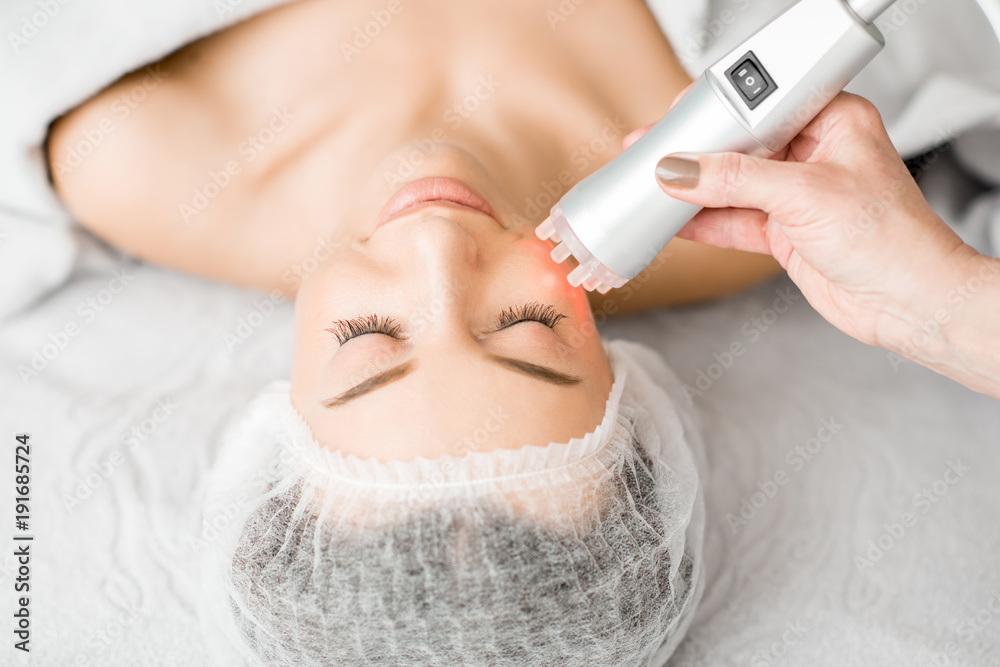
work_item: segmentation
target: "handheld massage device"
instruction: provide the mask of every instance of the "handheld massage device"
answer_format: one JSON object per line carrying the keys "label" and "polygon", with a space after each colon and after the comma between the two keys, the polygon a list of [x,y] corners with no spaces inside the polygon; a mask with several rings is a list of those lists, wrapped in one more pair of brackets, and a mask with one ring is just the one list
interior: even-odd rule
{"label": "handheld massage device", "polygon": [[872,22],[893,4],[893,0],[800,0],[707,70],[664,118],[618,157],[573,187],[550,211],[550,216],[535,230],[539,238],[557,243],[550,256],[559,263],[574,255],[579,264],[569,275],[570,284],[603,293],[623,285],[644,270],[683,226],[698,212],[699,207],[666,196],[655,180],[655,167],[661,158],[677,152],[704,153],[737,152],[769,158],[789,143],[885,46],[884,38]]}

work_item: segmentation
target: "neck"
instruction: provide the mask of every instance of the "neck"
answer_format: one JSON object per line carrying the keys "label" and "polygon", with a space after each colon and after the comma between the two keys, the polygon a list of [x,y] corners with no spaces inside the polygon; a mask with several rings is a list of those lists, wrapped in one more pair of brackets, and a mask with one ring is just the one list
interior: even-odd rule
{"label": "neck", "polygon": [[[353,77],[369,80],[360,97],[365,113],[344,116],[322,134],[314,131],[309,138],[311,156],[293,181],[298,210],[309,210],[311,223],[301,219],[304,247],[312,249],[318,235],[345,241],[363,236],[371,226],[372,210],[342,206],[353,200],[384,202],[393,191],[416,176],[448,144],[475,158],[513,206],[519,224],[534,227],[567,189],[620,154],[624,135],[661,118],[677,94],[690,82],[643,1],[589,0],[569,16],[540,9],[534,1],[470,7],[444,2],[441,16],[425,6],[423,20],[435,23],[437,41],[429,48],[426,28],[409,28],[405,11],[393,25],[401,51],[427,50],[417,67],[383,63],[389,56],[374,49],[389,46],[390,40],[379,41],[350,66]],[[303,193],[323,194],[314,201],[304,201]]]}

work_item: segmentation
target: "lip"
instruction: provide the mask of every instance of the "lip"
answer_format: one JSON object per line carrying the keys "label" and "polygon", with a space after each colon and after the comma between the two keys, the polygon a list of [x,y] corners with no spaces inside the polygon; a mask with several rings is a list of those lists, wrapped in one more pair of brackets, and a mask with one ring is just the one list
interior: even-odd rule
{"label": "lip", "polygon": [[482,195],[466,183],[458,179],[447,177],[430,177],[416,180],[404,186],[389,199],[379,214],[373,231],[403,214],[423,205],[440,204],[451,208],[470,209],[483,213],[497,220],[494,210]]}

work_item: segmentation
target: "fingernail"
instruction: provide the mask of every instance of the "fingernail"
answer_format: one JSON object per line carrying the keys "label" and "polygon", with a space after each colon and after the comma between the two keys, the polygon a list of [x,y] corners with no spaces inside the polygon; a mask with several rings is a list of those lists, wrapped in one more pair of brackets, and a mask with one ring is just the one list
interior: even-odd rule
{"label": "fingernail", "polygon": [[672,188],[685,189],[695,189],[698,185],[701,171],[699,162],[695,156],[684,154],[674,154],[661,159],[656,168],[656,177],[662,184]]}

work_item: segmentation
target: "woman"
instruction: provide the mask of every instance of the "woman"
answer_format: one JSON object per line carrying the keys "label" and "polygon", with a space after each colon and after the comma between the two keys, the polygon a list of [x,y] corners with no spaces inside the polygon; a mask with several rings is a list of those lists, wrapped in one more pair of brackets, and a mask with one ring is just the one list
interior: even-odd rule
{"label": "woman", "polygon": [[[225,599],[218,615],[247,655],[274,664],[640,664],[669,656],[689,620],[701,587],[697,433],[672,374],[635,346],[601,344],[591,306],[602,315],[718,296],[771,277],[778,266],[769,258],[674,241],[642,281],[590,304],[532,232],[558,194],[614,157],[627,133],[662,116],[689,81],[644,3],[590,1],[556,24],[537,2],[382,4],[301,0],[189,45],[154,66],[158,83],[85,163],[67,169],[65,155],[149,73],[137,70],[60,119],[50,130],[49,157],[56,188],[75,217],[96,235],[142,259],[248,287],[282,291],[296,299],[296,334],[291,383],[265,392],[229,434],[217,489],[240,507],[239,529],[221,549],[216,580]],[[382,34],[359,47],[352,35],[375,17],[381,17]],[[279,464],[279,449],[297,452]]]}
{"label": "woman", "polygon": [[[595,425],[610,387],[610,377],[582,291],[570,289],[531,231],[545,214],[541,205],[615,156],[626,133],[661,116],[688,80],[644,4],[587,3],[554,29],[537,3],[405,6],[363,52],[343,54],[341,40],[383,8],[378,4],[313,1],[292,3],[185,47],[156,66],[160,83],[95,153],[76,169],[62,170],[63,156],[148,74],[139,69],[57,121],[48,144],[56,186],[72,214],[94,233],[139,258],[229,282],[293,295],[298,303],[293,398],[323,444],[340,447],[348,439],[363,425],[367,443],[387,442],[400,424],[440,427],[440,411],[481,416],[461,401],[497,405],[517,414],[539,414],[538,422],[520,421],[497,432],[495,447],[580,436]],[[594,301],[602,315],[713,297],[772,276],[777,268],[772,259],[677,241],[666,250],[648,280]],[[404,361],[416,371],[405,380],[358,397],[359,383],[401,372]],[[482,357],[482,349],[524,363],[503,367]],[[322,266],[302,277],[304,259],[323,257]],[[402,452],[371,450],[363,454],[385,459],[408,455]],[[538,366],[551,371],[546,382],[523,372]],[[390,406],[397,418],[371,420]],[[347,341],[349,337],[370,329],[381,334]],[[398,400],[403,389],[426,400]],[[408,456],[426,451],[423,444],[412,443]],[[411,208],[414,199],[439,202]]]}

